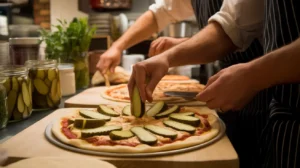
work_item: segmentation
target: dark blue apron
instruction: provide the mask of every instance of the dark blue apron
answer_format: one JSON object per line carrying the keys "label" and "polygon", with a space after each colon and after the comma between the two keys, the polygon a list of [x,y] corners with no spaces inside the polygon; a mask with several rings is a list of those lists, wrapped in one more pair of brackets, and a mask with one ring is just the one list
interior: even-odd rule
{"label": "dark blue apron", "polygon": [[[286,84],[284,85],[279,85],[275,87],[274,96],[270,106],[270,112],[267,125],[264,129],[261,139],[260,153],[256,167],[266,167],[287,168],[291,167],[293,168],[300,167],[300,99],[300,84]],[[288,44],[292,42],[300,37],[300,2],[295,0],[265,0],[265,8],[264,43],[264,52],[267,53]]]}
{"label": "dark blue apron", "polygon": [[[269,105],[272,98],[272,93],[271,89],[267,89],[257,94],[253,100],[243,109],[237,112],[229,112],[225,114],[219,114],[226,124],[227,128],[227,134],[232,143],[236,150],[239,156],[240,162],[240,167],[252,167],[258,153],[259,148],[258,141],[262,131],[266,124],[267,118],[269,113],[268,110]],[[204,28],[208,23],[208,19],[217,12],[218,12],[222,4],[223,0],[191,0],[194,11],[199,25],[199,29]],[[234,64],[243,63],[248,62],[263,55],[263,49],[261,45],[258,40],[255,40],[245,52],[240,52],[232,53],[224,57],[224,59],[220,60],[221,67],[225,68]]]}

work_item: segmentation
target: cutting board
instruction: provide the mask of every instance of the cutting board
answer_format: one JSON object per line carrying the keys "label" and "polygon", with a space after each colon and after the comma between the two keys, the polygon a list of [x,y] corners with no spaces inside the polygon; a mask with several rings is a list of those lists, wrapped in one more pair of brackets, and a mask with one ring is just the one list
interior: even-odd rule
{"label": "cutting board", "polygon": [[[95,87],[87,89],[84,91],[66,100],[64,104],[64,107],[70,108],[71,107],[80,107],[93,108],[98,107],[99,104],[112,104],[125,105],[130,103],[113,101],[105,99],[101,96],[101,92],[103,92],[104,91],[106,87],[104,86],[100,86],[102,87]],[[204,104],[203,102],[195,101],[186,101],[188,102],[176,103],[167,103],[171,105],[173,104],[189,106],[203,106]]]}
{"label": "cutting board", "polygon": [[[53,121],[71,112],[76,109],[70,108],[59,109],[49,115],[26,129],[8,140],[1,144],[0,147],[7,151],[10,160],[34,157],[56,157],[89,158],[96,158],[107,161],[113,164],[118,168],[141,168],[139,167],[148,168],[164,168],[168,167],[173,168],[197,168],[201,167],[218,168],[220,167],[225,168],[238,168],[239,164],[238,157],[227,136],[223,136],[220,140],[210,145],[200,149],[184,153],[165,156],[154,157],[132,158],[102,157],[100,156],[88,155],[77,153],[60,148],[48,142],[44,135],[44,132],[47,125]],[[201,110],[209,111],[209,109],[205,107],[197,107]]]}

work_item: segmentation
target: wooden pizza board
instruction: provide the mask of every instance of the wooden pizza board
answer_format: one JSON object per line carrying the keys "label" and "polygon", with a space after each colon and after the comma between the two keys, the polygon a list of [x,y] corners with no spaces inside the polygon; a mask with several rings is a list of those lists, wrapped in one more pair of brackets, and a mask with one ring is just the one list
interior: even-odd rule
{"label": "wooden pizza board", "polygon": [[[218,168],[220,167],[225,168],[238,168],[239,164],[238,157],[227,136],[223,136],[223,138],[216,142],[206,147],[193,151],[185,153],[166,156],[153,157],[133,158],[100,157],[100,156],[87,155],[73,152],[60,148],[48,142],[44,134],[46,126],[53,121],[73,111],[75,109],[70,108],[68,109],[59,109],[13,137],[1,144],[0,147],[7,151],[10,162],[20,159],[35,157],[50,157],[48,156],[60,157],[85,158],[83,157],[92,158],[98,158],[109,162],[113,164],[118,168],[136,168],[140,167],[147,168],[163,168],[167,167],[174,168],[197,168],[201,167]],[[197,107],[208,112],[212,111],[205,107]]]}
{"label": "wooden pizza board", "polygon": [[[100,86],[102,87],[95,87],[87,89],[84,91],[70,98],[65,101],[64,107],[70,108],[71,107],[79,107],[94,108],[98,107],[99,104],[122,104],[120,105],[124,104],[125,105],[130,103],[113,101],[105,99],[101,96],[101,93],[107,88],[104,86]],[[201,102],[197,101],[186,101],[188,102],[176,103],[166,103],[171,105],[174,104],[178,105],[195,106],[200,106],[205,105]]]}

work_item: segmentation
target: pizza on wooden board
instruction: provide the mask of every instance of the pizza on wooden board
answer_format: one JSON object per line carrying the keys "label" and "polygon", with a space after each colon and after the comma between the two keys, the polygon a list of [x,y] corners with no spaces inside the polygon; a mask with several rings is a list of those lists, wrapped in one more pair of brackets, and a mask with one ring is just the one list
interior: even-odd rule
{"label": "pizza on wooden board", "polygon": [[[166,82],[159,82],[159,83],[156,87],[152,95],[153,97],[153,101],[155,102],[159,101],[176,102],[183,102],[188,101],[180,97],[169,97],[164,94],[164,92],[169,91],[174,91],[195,92],[201,92],[205,87],[206,86],[198,83],[186,83]],[[112,86],[105,89],[101,94],[102,97],[109,100],[125,102],[129,102],[130,100],[127,84],[119,84],[121,85]]]}
{"label": "pizza on wooden board", "polygon": [[203,110],[189,107],[180,107],[176,105],[168,107],[165,102],[161,101],[145,110],[142,104],[136,103],[131,107],[128,105],[124,107],[120,106],[101,105],[96,109],[76,109],[72,114],[62,117],[53,124],[52,131],[56,138],[65,143],[80,148],[84,149],[104,152],[123,153],[143,153],[164,151],[180,149],[200,144],[210,140],[216,136],[219,132],[220,126],[217,117],[210,111],[205,110],[205,107],[201,107]]}

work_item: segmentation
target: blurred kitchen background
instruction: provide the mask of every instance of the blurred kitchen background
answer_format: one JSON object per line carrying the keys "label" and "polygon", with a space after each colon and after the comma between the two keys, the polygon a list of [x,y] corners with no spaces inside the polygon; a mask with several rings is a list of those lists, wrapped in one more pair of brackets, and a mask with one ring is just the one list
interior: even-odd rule
{"label": "blurred kitchen background", "polygon": [[[0,0],[0,64],[12,63],[11,56],[10,49],[13,44],[9,42],[9,38],[17,38],[22,37],[39,38],[40,34],[38,30],[43,29],[53,30],[54,28],[50,25],[55,25],[59,24],[58,19],[70,22],[76,17],[79,18],[87,17],[89,24],[96,27],[96,32],[92,39],[89,51],[89,66],[91,75],[96,71],[95,66],[101,54],[110,47],[114,40],[118,39],[135,21],[141,14],[147,10],[154,0],[5,0]],[[148,50],[152,41],[161,36],[166,36],[179,38],[184,37],[190,37],[199,31],[195,18],[191,18],[182,22],[169,25],[164,31],[158,34],[154,34],[151,38],[140,43],[123,52],[126,54],[142,54],[147,59]],[[218,71],[219,67],[217,63],[210,66],[185,66],[169,72],[189,76],[200,81],[205,84],[207,77]],[[26,44],[35,45],[39,46],[38,57],[43,59],[45,44],[38,44],[34,41],[26,41]],[[30,50],[36,49],[31,47]]]}

